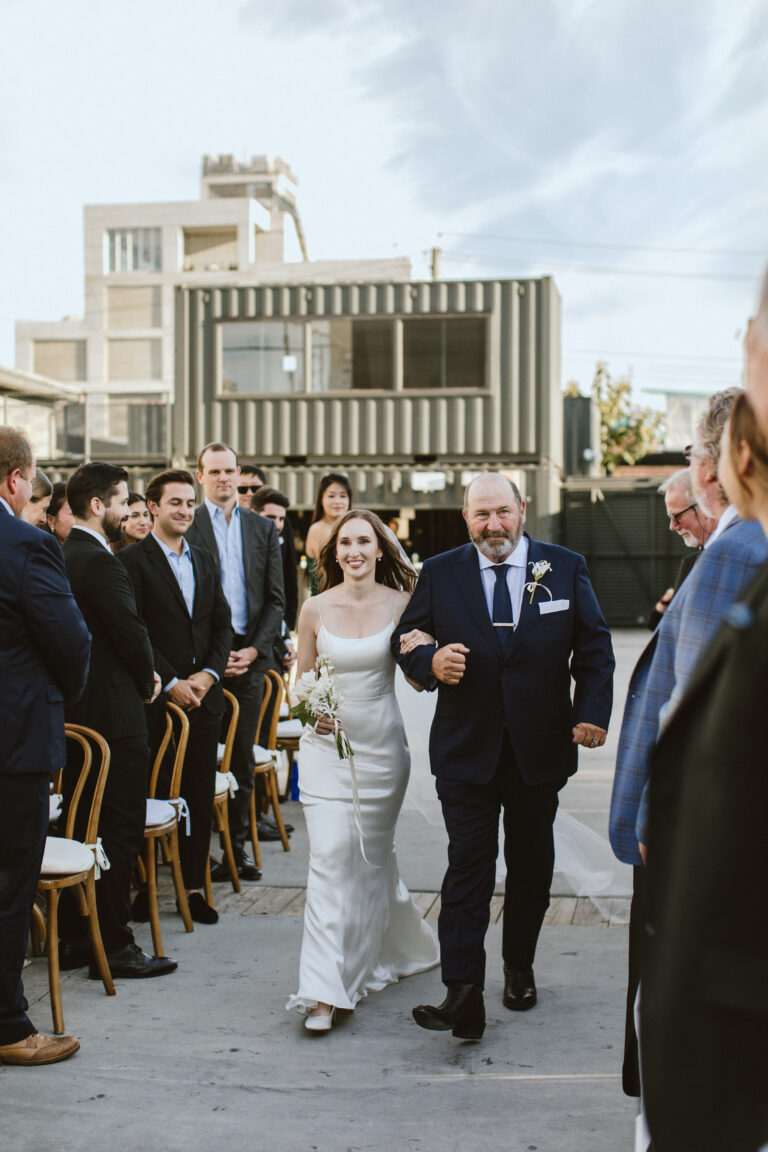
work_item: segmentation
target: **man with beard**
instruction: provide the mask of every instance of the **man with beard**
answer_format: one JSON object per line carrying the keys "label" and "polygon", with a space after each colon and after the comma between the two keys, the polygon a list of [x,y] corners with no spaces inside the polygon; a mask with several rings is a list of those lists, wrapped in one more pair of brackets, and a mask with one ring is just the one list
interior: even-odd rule
{"label": "man with beard", "polygon": [[[609,634],[581,557],[565,549],[534,540],[524,533],[525,505],[515,484],[500,473],[485,473],[474,479],[466,489],[463,513],[471,543],[425,562],[414,594],[393,634],[392,648],[407,677],[428,690],[440,689],[430,739],[430,758],[449,838],[449,859],[438,926],[446,999],[441,1006],[421,1005],[413,1013],[418,1025],[431,1030],[451,1030],[457,1038],[479,1039],[484,1029],[485,937],[494,885],[500,810],[503,806],[507,873],[503,926],[504,1006],[517,1011],[533,1008],[537,999],[532,960],[548,903],[554,863],[553,825],[560,789],[577,769],[577,745],[592,749],[604,744],[611,708],[614,661]],[[436,647],[405,638],[401,653],[400,637],[414,629],[435,637]],[[571,701],[571,676],[577,685]]]}
{"label": "man with beard", "polygon": [[[79,467],[68,480],[67,497],[75,522],[62,548],[72,591],[93,639],[88,681],[80,701],[66,710],[66,720],[96,729],[108,742],[112,756],[102,803],[98,834],[111,867],[104,869],[96,886],[99,920],[105,949],[113,977],[154,977],[174,971],[178,965],[172,959],[149,956],[136,944],[129,926],[131,873],[143,842],[148,780],[148,742],[144,705],[155,698],[161,686],[147,629],[137,611],[132,586],[127,572],[109,546],[121,541],[128,512],[128,474],[123,468],[96,461]],[[83,919],[78,913],[73,900],[61,902],[61,967],[76,968],[87,962],[89,949],[83,937]],[[69,773],[65,773],[65,805],[73,783]],[[80,812],[87,813],[88,799],[80,805]],[[91,976],[98,979],[98,972],[92,967]]]}

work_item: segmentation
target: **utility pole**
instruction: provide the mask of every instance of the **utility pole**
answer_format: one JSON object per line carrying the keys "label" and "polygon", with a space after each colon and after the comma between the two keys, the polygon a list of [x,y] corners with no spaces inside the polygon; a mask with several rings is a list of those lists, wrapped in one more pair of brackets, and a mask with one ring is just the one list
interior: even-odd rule
{"label": "utility pole", "polygon": [[433,280],[439,280],[439,260],[441,252],[441,248],[436,247],[431,248],[431,276]]}

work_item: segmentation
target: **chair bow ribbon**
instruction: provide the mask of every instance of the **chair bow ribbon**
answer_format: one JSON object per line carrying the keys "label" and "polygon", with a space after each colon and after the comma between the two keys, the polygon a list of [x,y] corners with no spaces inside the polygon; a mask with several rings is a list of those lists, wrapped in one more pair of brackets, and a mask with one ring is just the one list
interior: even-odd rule
{"label": "chair bow ribbon", "polygon": [[189,837],[191,825],[189,808],[186,800],[182,797],[178,797],[167,801],[176,808],[177,814],[177,821],[185,820],[185,834]]}
{"label": "chair bow ribbon", "polygon": [[236,778],[232,772],[230,771],[224,774],[228,784],[229,796],[234,797],[235,793],[240,788]]}
{"label": "chair bow ribbon", "polygon": [[110,862],[103,848],[101,837],[97,837],[96,843],[91,843],[84,845],[93,851],[94,855],[94,861],[95,879],[99,879],[102,871],[109,870],[111,866]]}

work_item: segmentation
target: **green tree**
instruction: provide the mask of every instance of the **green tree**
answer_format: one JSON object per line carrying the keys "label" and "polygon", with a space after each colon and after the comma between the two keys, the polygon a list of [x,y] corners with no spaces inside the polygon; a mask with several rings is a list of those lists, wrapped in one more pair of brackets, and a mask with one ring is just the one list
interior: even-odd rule
{"label": "green tree", "polygon": [[661,449],[665,417],[663,413],[648,407],[639,407],[633,403],[631,384],[627,377],[612,378],[605,362],[597,362],[590,393],[599,409],[600,415],[602,464],[608,475],[620,464],[632,465],[649,453]]}

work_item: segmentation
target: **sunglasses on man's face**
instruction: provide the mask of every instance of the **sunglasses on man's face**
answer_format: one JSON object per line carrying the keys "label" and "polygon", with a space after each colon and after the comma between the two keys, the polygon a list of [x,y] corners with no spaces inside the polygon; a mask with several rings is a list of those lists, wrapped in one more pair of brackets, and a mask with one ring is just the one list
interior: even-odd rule
{"label": "sunglasses on man's face", "polygon": [[237,491],[239,494],[256,493],[262,485],[257,483],[252,485],[237,485]]}

